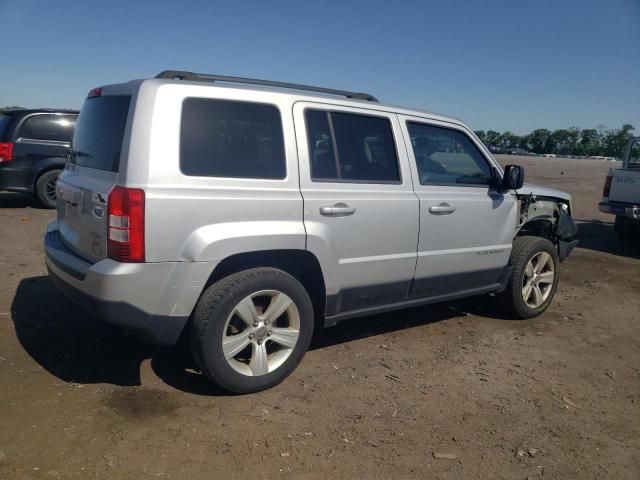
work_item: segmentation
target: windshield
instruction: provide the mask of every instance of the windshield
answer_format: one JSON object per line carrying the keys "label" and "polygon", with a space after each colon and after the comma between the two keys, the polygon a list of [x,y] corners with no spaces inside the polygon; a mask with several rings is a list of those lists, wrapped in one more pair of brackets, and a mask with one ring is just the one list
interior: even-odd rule
{"label": "windshield", "polygon": [[118,171],[120,156],[131,97],[127,96],[106,96],[100,97],[88,98],[83,105],[77,123],[72,143],[72,149],[69,162],[82,166],[114,172]]}

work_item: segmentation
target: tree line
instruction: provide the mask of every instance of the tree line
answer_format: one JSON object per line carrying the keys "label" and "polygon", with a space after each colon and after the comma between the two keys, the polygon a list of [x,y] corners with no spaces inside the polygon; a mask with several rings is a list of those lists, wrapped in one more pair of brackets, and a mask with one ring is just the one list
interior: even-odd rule
{"label": "tree line", "polygon": [[[623,156],[625,146],[629,138],[633,136],[631,132],[636,129],[630,124],[624,124],[621,129],[607,129],[603,125],[595,129],[582,129],[574,127],[552,131],[545,129],[537,129],[526,135],[519,136],[507,131],[502,133],[492,130],[485,131],[481,130],[475,131],[476,135],[489,147],[504,150],[520,148],[530,152],[541,154],[560,154],[586,156],[606,156],[619,158]],[[21,107],[0,107],[0,114],[5,110],[20,108]]]}
{"label": "tree line", "polygon": [[621,129],[608,129],[602,125],[595,129],[582,129],[575,127],[551,131],[547,129],[537,129],[526,135],[519,136],[507,131],[502,133],[491,130],[487,131],[481,130],[475,132],[482,141],[488,146],[504,150],[515,148],[520,148],[530,152],[541,154],[561,154],[585,156],[604,156],[622,158],[625,146],[635,128],[630,124],[624,124]]}

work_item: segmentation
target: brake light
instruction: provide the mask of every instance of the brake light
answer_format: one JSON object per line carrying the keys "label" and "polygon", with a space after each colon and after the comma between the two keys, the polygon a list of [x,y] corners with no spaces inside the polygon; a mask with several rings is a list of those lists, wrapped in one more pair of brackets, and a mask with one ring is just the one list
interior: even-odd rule
{"label": "brake light", "polygon": [[115,186],[110,193],[108,199],[108,240],[107,245],[108,257],[114,260],[122,262],[145,262],[144,215],[145,195],[144,190],[120,187]]}
{"label": "brake light", "polygon": [[100,87],[98,87],[93,89],[88,92],[88,98],[96,97],[100,97],[102,93],[102,88]]}
{"label": "brake light", "polygon": [[606,178],[604,183],[602,196],[605,198],[608,198],[610,193],[612,181],[612,176],[611,172],[609,172]]}
{"label": "brake light", "polygon": [[13,150],[14,144],[10,142],[0,142],[0,163],[9,161],[13,160]]}

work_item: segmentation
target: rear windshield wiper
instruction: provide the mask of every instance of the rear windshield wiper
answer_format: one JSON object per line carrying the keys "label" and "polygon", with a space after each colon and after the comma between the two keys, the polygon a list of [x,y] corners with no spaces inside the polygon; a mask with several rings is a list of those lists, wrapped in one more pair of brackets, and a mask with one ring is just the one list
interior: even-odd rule
{"label": "rear windshield wiper", "polygon": [[90,154],[89,153],[78,150],[74,150],[70,149],[69,151],[70,157],[81,157],[90,158],[94,156]]}

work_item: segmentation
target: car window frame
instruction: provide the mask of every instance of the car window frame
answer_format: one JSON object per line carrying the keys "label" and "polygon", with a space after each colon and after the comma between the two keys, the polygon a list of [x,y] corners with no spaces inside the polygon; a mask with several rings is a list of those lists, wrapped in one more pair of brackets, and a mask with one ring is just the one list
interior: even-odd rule
{"label": "car window frame", "polygon": [[[467,130],[460,125],[439,120],[435,120],[407,115],[402,115],[401,121],[403,129],[406,135],[407,149],[409,153],[412,167],[415,172],[415,177],[414,188],[425,187],[431,188],[436,187],[455,187],[487,189],[489,191],[496,190],[496,186],[501,182],[502,170],[500,166],[491,158],[487,156],[484,145],[480,145]],[[466,183],[421,183],[420,174],[417,163],[409,129],[409,123],[421,124],[426,126],[444,129],[459,133],[465,136],[470,143],[477,151],[489,167],[490,177],[488,184]]]}
{"label": "car window frame", "polygon": [[[309,161],[309,177],[312,183],[331,184],[352,184],[375,185],[403,185],[403,175],[401,163],[401,153],[398,147],[398,139],[395,134],[392,121],[389,115],[393,115],[392,113],[372,111],[368,109],[366,113],[360,110],[356,111],[348,108],[344,109],[336,108],[332,105],[319,104],[316,106],[305,105],[302,111],[303,124],[305,132],[307,153]],[[346,179],[337,178],[335,179],[314,178],[311,166],[311,152],[309,146],[309,137],[306,116],[308,110],[319,111],[330,114],[332,113],[347,114],[383,119],[387,121],[389,126],[396,156],[396,164],[398,175],[398,180],[368,180]],[[332,137],[332,142],[333,148],[336,148],[336,139]],[[338,154],[338,164],[340,163]]]}
{"label": "car window frame", "polygon": [[[232,98],[214,97],[210,97],[194,95],[185,95],[180,101],[180,116],[177,142],[178,140],[178,170],[183,177],[191,179],[204,179],[210,181],[213,179],[222,179],[228,181],[275,182],[286,183],[289,178],[289,173],[287,151],[287,140],[285,134],[285,124],[284,111],[281,106],[273,102],[268,101],[246,100]],[[242,176],[233,177],[225,176],[199,175],[193,175],[185,173],[182,167],[182,154],[180,144],[181,143],[182,129],[185,102],[191,99],[196,99],[208,101],[220,101],[270,106],[276,109],[280,118],[280,132],[282,136],[282,140],[284,169],[284,176],[281,178],[273,178]]]}
{"label": "car window frame", "polygon": [[632,154],[635,148],[640,149],[640,138],[638,138],[633,140],[630,144],[628,148],[628,152],[625,151],[623,161],[623,168],[626,168],[634,170],[640,169],[640,159],[637,161],[632,161]]}
{"label": "car window frame", "polygon": [[22,116],[13,128],[12,138],[13,137],[15,143],[28,142],[35,142],[58,145],[70,145],[72,141],[53,140],[41,139],[29,137],[19,136],[18,135],[24,124],[32,117],[45,115],[52,116],[60,116],[58,117],[66,116],[75,117],[74,130],[78,119],[79,113],[55,112],[34,112]]}

